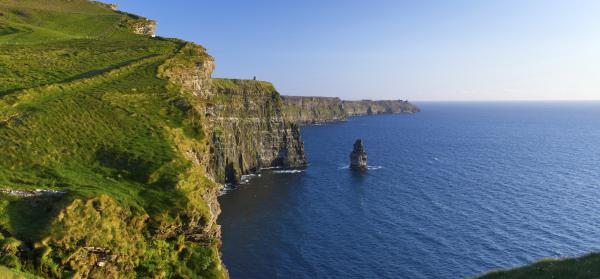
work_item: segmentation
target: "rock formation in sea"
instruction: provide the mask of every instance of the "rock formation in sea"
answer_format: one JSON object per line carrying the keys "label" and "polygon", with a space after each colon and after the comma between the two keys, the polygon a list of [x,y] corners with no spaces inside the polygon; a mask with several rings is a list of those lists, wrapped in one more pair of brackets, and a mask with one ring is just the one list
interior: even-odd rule
{"label": "rock formation in sea", "polygon": [[355,143],[354,142],[353,150],[350,155],[350,168],[353,170],[362,171],[366,171],[367,169],[367,154],[365,150],[363,141],[361,139],[357,139]]}

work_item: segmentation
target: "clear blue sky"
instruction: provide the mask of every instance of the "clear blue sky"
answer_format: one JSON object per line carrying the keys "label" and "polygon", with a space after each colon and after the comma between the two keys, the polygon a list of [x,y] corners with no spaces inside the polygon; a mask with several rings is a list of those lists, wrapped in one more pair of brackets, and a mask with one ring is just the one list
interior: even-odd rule
{"label": "clear blue sky", "polygon": [[171,0],[107,0],[119,5],[119,9],[158,20],[158,35],[176,37],[203,44],[216,59],[215,77],[250,78],[272,81],[282,94],[301,95],[339,96],[346,99],[470,100],[571,100],[600,99],[600,1],[590,0],[458,0],[454,1],[348,0],[308,0],[298,1],[276,0]]}

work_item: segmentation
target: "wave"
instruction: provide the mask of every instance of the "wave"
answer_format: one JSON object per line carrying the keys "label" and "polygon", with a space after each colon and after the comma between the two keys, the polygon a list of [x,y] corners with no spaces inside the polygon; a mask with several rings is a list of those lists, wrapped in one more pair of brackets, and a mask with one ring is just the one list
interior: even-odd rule
{"label": "wave", "polygon": [[226,183],[228,184],[224,184],[220,190],[218,195],[221,196],[233,191],[234,190],[237,188],[237,185],[230,183]]}
{"label": "wave", "polygon": [[301,173],[305,171],[303,170],[275,170],[277,171],[273,171],[272,173],[279,174],[290,174]]}
{"label": "wave", "polygon": [[268,170],[277,169],[281,169],[284,167],[279,166],[276,166],[272,167],[261,167],[260,170]]}
{"label": "wave", "polygon": [[[383,166],[367,166],[367,170],[378,170],[384,168]],[[349,169],[350,167],[350,165],[344,165],[346,166],[338,167],[338,170]]]}
{"label": "wave", "polygon": [[259,174],[256,174],[252,173],[254,174],[250,174],[242,175],[240,178],[240,184],[245,184],[249,183],[252,178],[259,176]]}

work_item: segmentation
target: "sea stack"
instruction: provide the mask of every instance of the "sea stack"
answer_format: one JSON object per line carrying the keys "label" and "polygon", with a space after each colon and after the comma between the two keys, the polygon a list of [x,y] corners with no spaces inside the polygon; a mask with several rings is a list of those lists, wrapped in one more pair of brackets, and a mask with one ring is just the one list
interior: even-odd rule
{"label": "sea stack", "polygon": [[365,150],[363,141],[361,139],[357,139],[354,145],[352,153],[350,155],[350,167],[352,170],[361,171],[366,171],[367,169],[367,154]]}

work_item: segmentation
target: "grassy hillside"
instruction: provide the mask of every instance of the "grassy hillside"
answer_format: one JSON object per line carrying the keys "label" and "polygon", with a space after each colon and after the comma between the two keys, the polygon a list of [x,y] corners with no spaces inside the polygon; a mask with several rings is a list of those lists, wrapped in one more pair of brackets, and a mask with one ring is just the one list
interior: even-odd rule
{"label": "grassy hillside", "polygon": [[[191,144],[205,146],[201,124],[197,121],[192,96],[160,75],[166,62],[189,59],[184,51],[192,47],[203,53],[203,48],[176,40],[145,37],[131,33],[131,25],[145,19],[111,10],[109,6],[81,0],[1,0],[0,8],[0,191],[0,225],[0,265],[42,276],[56,277],[87,276],[99,278],[149,276],[168,277],[175,274],[185,277],[226,277],[218,257],[218,238],[212,237],[211,210],[205,196],[215,194],[217,185],[206,177],[205,168],[189,158],[183,149]],[[22,197],[37,188],[58,191],[48,195]],[[211,59],[207,54],[200,59]]]}
{"label": "grassy hillside", "polygon": [[574,279],[595,278],[599,278],[600,270],[600,254],[593,253],[579,258],[557,259],[546,259],[528,266],[507,270],[494,271],[486,274],[478,278],[485,279],[543,279],[547,278],[562,279]]}

